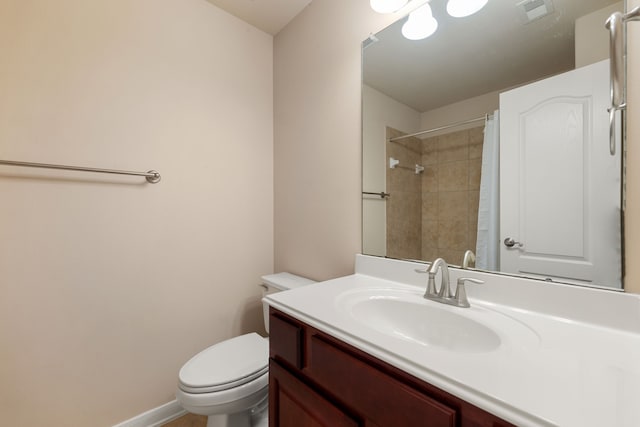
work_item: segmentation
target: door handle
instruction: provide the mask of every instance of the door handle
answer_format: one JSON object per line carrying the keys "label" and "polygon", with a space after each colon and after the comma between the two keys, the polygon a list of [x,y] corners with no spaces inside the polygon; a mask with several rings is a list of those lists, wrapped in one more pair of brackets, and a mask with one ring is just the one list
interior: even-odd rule
{"label": "door handle", "polygon": [[519,248],[523,246],[524,245],[520,242],[517,242],[512,239],[513,238],[508,237],[504,239],[504,244],[506,247],[511,248],[515,246],[519,247]]}

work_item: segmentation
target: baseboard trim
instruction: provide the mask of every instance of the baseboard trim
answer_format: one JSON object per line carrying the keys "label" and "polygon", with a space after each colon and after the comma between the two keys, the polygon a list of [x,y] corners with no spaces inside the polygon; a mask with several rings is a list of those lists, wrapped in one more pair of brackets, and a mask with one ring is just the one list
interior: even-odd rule
{"label": "baseboard trim", "polygon": [[174,400],[165,404],[118,424],[112,427],[159,427],[187,413],[178,403],[176,400]]}

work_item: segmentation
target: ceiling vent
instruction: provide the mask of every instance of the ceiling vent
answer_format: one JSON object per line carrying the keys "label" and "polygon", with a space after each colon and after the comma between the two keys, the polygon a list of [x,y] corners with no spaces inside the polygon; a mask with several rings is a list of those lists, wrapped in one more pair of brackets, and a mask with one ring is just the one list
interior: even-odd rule
{"label": "ceiling vent", "polygon": [[554,12],[554,8],[552,0],[525,0],[520,2],[516,5],[518,12],[523,23],[527,24],[536,20],[544,17]]}

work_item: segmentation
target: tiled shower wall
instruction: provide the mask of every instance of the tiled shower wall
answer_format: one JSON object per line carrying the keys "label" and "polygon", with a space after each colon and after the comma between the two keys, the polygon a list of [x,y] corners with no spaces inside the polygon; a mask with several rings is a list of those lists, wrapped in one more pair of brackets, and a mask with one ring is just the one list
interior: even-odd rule
{"label": "tiled shower wall", "polygon": [[[414,166],[421,163],[422,157],[422,146],[420,140],[416,138],[409,138],[394,142],[387,142],[392,138],[403,135],[403,133],[387,127],[386,160],[386,191],[392,195],[386,200],[387,228],[387,256],[392,258],[411,259],[421,259],[422,243],[422,217],[421,212],[422,200],[422,175],[414,173]],[[400,161],[399,166],[393,169],[389,169],[389,159],[392,157]]]}
{"label": "tiled shower wall", "polygon": [[[483,135],[483,126],[429,138],[422,141],[412,137],[398,142],[387,142],[387,162],[390,156],[400,160],[400,165],[412,168],[416,163],[426,167],[422,174],[416,175],[414,171],[402,168],[390,169],[387,163],[387,190],[392,195],[387,201],[387,256],[395,258],[421,259],[431,261],[440,256],[453,265],[461,265],[465,249],[472,249],[475,253]],[[393,129],[387,129],[387,139],[403,134]]]}
{"label": "tiled shower wall", "polygon": [[440,257],[455,265],[461,265],[464,252],[469,248],[475,252],[476,244],[479,196],[483,140],[483,127],[476,127],[471,129],[458,131],[426,139],[422,143],[422,162],[425,167],[422,179],[422,259],[431,260]]}

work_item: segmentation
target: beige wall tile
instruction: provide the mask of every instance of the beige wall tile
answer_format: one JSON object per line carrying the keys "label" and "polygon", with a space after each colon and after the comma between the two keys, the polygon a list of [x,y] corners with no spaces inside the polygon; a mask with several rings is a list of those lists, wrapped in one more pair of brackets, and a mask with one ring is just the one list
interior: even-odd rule
{"label": "beige wall tile", "polygon": [[[396,258],[418,258],[429,260],[441,257],[456,264],[461,264],[464,249],[475,250],[479,179],[482,149],[483,128],[479,127],[418,141],[413,138],[397,143],[387,143],[389,155],[401,161],[401,165],[409,167],[417,163],[426,167],[420,176],[407,169],[387,169],[387,190],[393,195],[387,203],[387,255]],[[399,131],[388,129],[389,137],[401,135]]]}
{"label": "beige wall tile", "polygon": [[399,258],[418,259],[421,254],[421,244],[422,236],[420,227],[414,229],[406,227],[400,227],[393,230],[393,233],[387,238],[388,244],[388,251],[387,256],[394,258]]}
{"label": "beige wall tile", "polygon": [[438,245],[439,249],[458,249],[463,251],[467,249],[468,241],[468,222],[465,220],[461,221],[450,220],[446,221],[438,221]]}
{"label": "beige wall tile", "polygon": [[423,247],[430,248],[438,248],[438,221],[434,220],[425,220],[422,224],[422,229]]}
{"label": "beige wall tile", "polygon": [[469,158],[469,152],[468,141],[469,137],[468,132],[464,131],[438,136],[438,161],[440,164],[453,161],[466,160]]}
{"label": "beige wall tile", "polygon": [[461,191],[457,192],[442,192],[438,193],[438,221],[463,221],[466,223],[468,219],[469,203],[468,192],[466,191]]}
{"label": "beige wall tile", "polygon": [[[422,188],[423,174],[417,174],[412,170],[405,169],[405,167],[412,167],[422,161],[421,142],[414,137],[398,143],[387,142],[387,156],[400,160],[400,167],[392,169],[387,167],[386,172],[387,191],[392,195],[386,202],[387,220],[387,256],[394,258],[404,258],[419,259],[422,251]],[[392,137],[402,133],[387,127],[387,134]]]}
{"label": "beige wall tile", "polygon": [[422,216],[423,220],[437,220],[438,216],[439,206],[439,200],[438,193],[426,192],[423,191],[422,196]]}
{"label": "beige wall tile", "polygon": [[423,247],[423,248],[420,260],[431,261],[433,261],[440,256],[439,253],[439,249],[435,247]]}
{"label": "beige wall tile", "polygon": [[474,159],[482,157],[482,153],[484,136],[484,126],[473,128],[468,130],[469,144],[469,159]]}
{"label": "beige wall tile", "polygon": [[[460,263],[465,249],[474,250],[477,230],[478,193],[484,132],[482,126],[422,140],[422,161],[426,168],[423,174],[422,183],[423,248],[422,253],[423,259],[432,259],[439,256],[449,261],[447,257],[455,255],[455,263]],[[431,243],[424,241],[431,237],[435,237],[435,241]],[[433,218],[439,221],[434,232]],[[434,150],[437,150],[437,163],[433,163],[435,156]]]}
{"label": "beige wall tile", "polygon": [[447,191],[464,191],[468,189],[469,181],[469,163],[467,160],[463,160],[439,165],[438,172],[438,189],[440,192]]}
{"label": "beige wall tile", "polygon": [[394,193],[399,191],[406,192],[421,192],[422,186],[422,174],[415,174],[413,171],[402,168],[395,168],[393,169],[387,168],[387,191],[393,195]]}
{"label": "beige wall tile", "polygon": [[387,199],[387,210],[388,222],[393,226],[406,225],[419,228],[421,220],[421,198],[419,197],[419,193],[395,191],[390,198]]}
{"label": "beige wall tile", "polygon": [[479,200],[479,191],[469,191],[468,194],[469,211],[469,215],[468,219],[470,225],[475,224],[477,225],[478,216]]}
{"label": "beige wall tile", "polygon": [[425,166],[425,169],[422,174],[422,192],[438,192],[438,173],[439,165],[433,165]]}
{"label": "beige wall tile", "polygon": [[434,220],[423,220],[422,227],[422,248],[421,259],[426,260],[432,261],[438,257],[438,222]]}
{"label": "beige wall tile", "polygon": [[480,190],[481,172],[481,163],[482,163],[481,159],[474,159],[469,161],[469,175],[468,190]]}
{"label": "beige wall tile", "polygon": [[429,165],[438,163],[438,141],[437,137],[432,137],[422,141],[422,161],[423,165]]}

